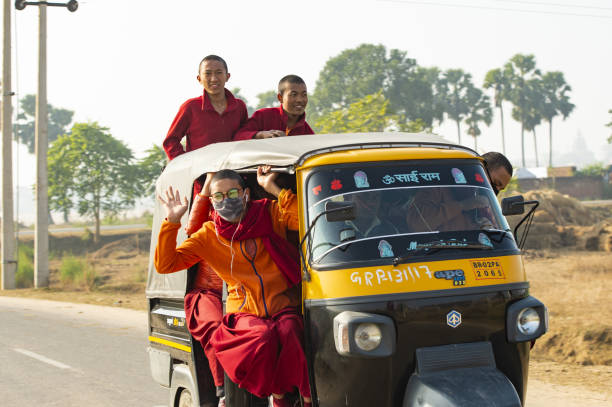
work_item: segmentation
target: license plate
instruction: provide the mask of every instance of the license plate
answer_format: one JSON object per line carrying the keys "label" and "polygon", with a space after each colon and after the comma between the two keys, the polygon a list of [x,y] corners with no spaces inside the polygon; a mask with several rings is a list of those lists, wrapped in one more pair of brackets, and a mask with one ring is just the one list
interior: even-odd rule
{"label": "license plate", "polygon": [[505,275],[499,259],[487,259],[485,260],[472,260],[471,263],[474,274],[476,280],[495,279],[506,279]]}

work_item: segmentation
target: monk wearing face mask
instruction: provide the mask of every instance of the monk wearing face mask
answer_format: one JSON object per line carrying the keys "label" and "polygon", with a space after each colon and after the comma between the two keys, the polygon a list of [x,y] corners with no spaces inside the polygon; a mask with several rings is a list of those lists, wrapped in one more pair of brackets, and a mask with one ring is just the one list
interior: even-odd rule
{"label": "monk wearing face mask", "polygon": [[274,406],[290,406],[285,395],[297,387],[307,406],[311,405],[307,366],[302,346],[303,324],[299,311],[300,300],[299,283],[301,279],[297,249],[286,240],[286,231],[298,229],[297,199],[291,191],[282,189],[276,184],[277,173],[270,172],[270,167],[258,167],[257,181],[269,193],[277,197],[277,201],[267,199],[250,201],[250,192],[239,174],[230,170],[223,170],[212,176],[210,186],[210,200],[214,209],[213,220],[209,221],[176,248],[176,240],[181,218],[187,209],[187,202],[169,188],[164,199],[159,198],[166,209],[167,218],[162,224],[155,256],[155,265],[158,272],[164,274],[185,269],[203,259],[228,285],[228,295],[225,315],[221,324],[213,333],[210,342],[217,358],[232,381],[258,397],[273,395]]}

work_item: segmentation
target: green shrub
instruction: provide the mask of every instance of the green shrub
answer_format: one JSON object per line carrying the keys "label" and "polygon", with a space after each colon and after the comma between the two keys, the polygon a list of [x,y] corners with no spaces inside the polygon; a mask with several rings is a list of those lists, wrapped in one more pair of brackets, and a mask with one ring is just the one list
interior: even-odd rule
{"label": "green shrub", "polygon": [[25,245],[19,245],[18,250],[18,261],[17,270],[15,276],[15,284],[17,288],[28,288],[33,287],[34,283],[33,252],[33,248]]}
{"label": "green shrub", "polygon": [[94,239],[94,235],[92,231],[88,228],[85,228],[85,229],[82,235],[81,236],[81,240],[86,243],[91,243]]}
{"label": "green shrub", "polygon": [[88,265],[86,265],[81,276],[78,277],[76,282],[84,288],[89,291],[93,290],[99,282],[99,279],[96,272],[94,268]]}
{"label": "green shrub", "polygon": [[83,274],[85,267],[85,265],[83,261],[71,255],[63,257],[60,267],[60,278],[63,283],[75,283]]}
{"label": "green shrub", "polygon": [[80,286],[88,290],[92,290],[98,284],[99,280],[94,268],[88,264],[86,259],[75,257],[71,255],[67,255],[62,260],[59,271],[60,271],[60,279],[64,285],[75,285]]}

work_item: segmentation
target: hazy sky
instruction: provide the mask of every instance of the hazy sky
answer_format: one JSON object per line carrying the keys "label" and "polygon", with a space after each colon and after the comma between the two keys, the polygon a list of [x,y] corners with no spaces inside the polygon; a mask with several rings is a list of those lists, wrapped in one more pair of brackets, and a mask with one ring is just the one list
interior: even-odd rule
{"label": "hazy sky", "polygon": [[[611,120],[607,111],[612,108],[612,1],[546,0],[499,1],[493,0],[429,1],[391,0],[225,1],[81,0],[77,13],[71,13],[63,8],[48,8],[48,96],[50,104],[74,110],[76,121],[92,120],[110,128],[113,135],[124,141],[139,155],[154,143],[160,145],[180,104],[186,99],[201,94],[201,88],[196,79],[198,62],[207,54],[219,54],[227,60],[231,77],[227,87],[240,87],[251,105],[256,103],[255,94],[275,88],[279,78],[291,72],[302,76],[313,91],[319,72],[330,57],[362,43],[374,43],[404,50],[421,65],[463,69],[471,73],[479,87],[487,70],[501,66],[515,53],[534,53],[541,71],[561,70],[573,89],[571,97],[577,108],[567,121],[554,121],[554,150],[559,156],[576,154],[576,137],[579,132],[597,159],[608,161],[612,154],[605,141],[612,131],[603,125]],[[23,11],[15,12],[14,89],[22,95],[36,92],[38,7],[29,6]],[[505,109],[508,155],[515,164],[520,160],[520,126],[510,118],[510,104]],[[497,113],[492,126],[484,129],[478,145],[484,150],[501,150],[499,119]],[[19,149],[19,185],[30,185],[34,182],[33,157]],[[540,162],[545,164],[548,150],[548,130],[545,124],[538,129]],[[453,122],[446,122],[437,132],[456,142],[456,129]],[[529,134],[527,145],[530,157],[533,150],[533,140]],[[473,139],[464,135],[463,143],[473,147]]]}

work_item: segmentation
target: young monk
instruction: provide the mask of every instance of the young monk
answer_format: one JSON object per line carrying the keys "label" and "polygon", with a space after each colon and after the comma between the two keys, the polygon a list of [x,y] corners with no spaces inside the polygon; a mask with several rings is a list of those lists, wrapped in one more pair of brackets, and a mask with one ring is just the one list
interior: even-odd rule
{"label": "young monk", "polygon": [[[214,55],[208,55],[200,63],[197,79],[204,89],[203,95],[186,101],[180,108],[173,122],[163,143],[163,147],[170,160],[187,151],[191,151],[205,146],[212,143],[231,141],[234,135],[246,122],[248,115],[245,103],[241,100],[236,98],[224,87],[230,76],[226,63],[221,57]],[[181,144],[182,137],[186,137],[186,150]]]}
{"label": "young monk", "polygon": [[241,129],[234,136],[234,140],[256,139],[287,136],[314,134],[314,132],[305,119],[305,110],[308,102],[308,98],[306,85],[302,78],[296,75],[287,75],[281,79],[278,85],[278,92],[277,97],[282,106],[271,108],[264,108],[256,111]]}
{"label": "young monk", "polygon": [[[224,87],[230,76],[225,60],[217,55],[208,55],[200,62],[197,79],[204,89],[203,95],[186,101],[180,108],[163,143],[164,149],[170,161],[185,152],[191,151],[213,143],[231,141],[234,134],[246,121],[248,117],[245,102],[236,98]],[[185,296],[185,309],[188,328],[193,337],[200,342],[207,357],[216,388],[217,397],[220,397],[219,407],[224,407],[224,373],[209,343],[210,336],[219,325],[223,316],[222,307],[222,280],[202,261],[198,266],[198,272],[192,288]],[[194,188],[194,198],[200,191],[200,183],[195,183]],[[186,137],[186,150],[181,144],[181,140]],[[194,231],[202,225],[197,224]],[[207,206],[203,211],[209,211]]]}
{"label": "young monk", "polygon": [[167,218],[162,224],[155,256],[155,265],[158,273],[170,273],[185,269],[203,258],[228,285],[227,313],[218,329],[214,332],[210,342],[227,375],[241,387],[259,397],[273,396],[274,406],[290,406],[285,394],[297,387],[308,407],[311,403],[306,360],[302,346],[303,324],[299,311],[300,297],[299,287],[300,275],[297,249],[286,240],[286,231],[298,229],[297,198],[291,191],[282,189],[276,184],[277,173],[270,172],[270,167],[259,167],[256,180],[267,192],[277,197],[279,201],[267,200],[249,201],[250,192],[239,174],[230,170],[223,170],[213,176],[210,188],[211,202],[215,210],[214,220],[205,223],[201,229],[176,248],[176,238],[181,218],[187,209],[187,199],[181,202],[180,195],[169,188],[164,199],[159,197],[167,212]]}

